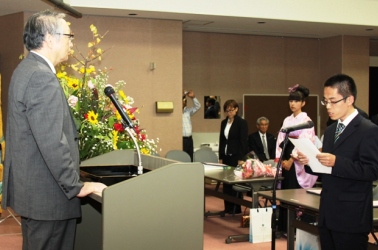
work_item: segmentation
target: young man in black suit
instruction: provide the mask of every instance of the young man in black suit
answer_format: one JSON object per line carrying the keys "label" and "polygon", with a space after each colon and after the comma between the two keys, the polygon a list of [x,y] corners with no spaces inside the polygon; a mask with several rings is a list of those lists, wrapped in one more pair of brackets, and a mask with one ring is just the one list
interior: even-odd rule
{"label": "young man in black suit", "polygon": [[[320,203],[318,223],[321,248],[329,250],[337,249],[342,250],[350,249],[357,250],[367,249],[368,243],[368,235],[373,227],[372,182],[378,179],[378,127],[370,121],[364,118],[359,114],[354,105],[356,98],[357,91],[354,79],[341,73],[328,79],[324,85],[324,95],[322,103],[326,108],[330,118],[339,121],[326,128],[323,143],[323,151],[316,156],[321,164],[332,169],[330,174],[322,174],[322,189]],[[308,158],[299,151],[298,160],[303,164],[308,164]],[[306,171],[312,173],[311,169],[306,165]]]}
{"label": "young man in black suit", "polygon": [[[258,131],[257,131],[253,133],[248,136],[248,141],[249,151],[253,151],[260,161],[264,161],[275,158],[276,139],[275,138],[272,134],[268,133],[267,132],[269,125],[269,120],[265,117],[261,117],[257,119],[256,124]],[[264,142],[266,146],[266,151],[264,148]]]}

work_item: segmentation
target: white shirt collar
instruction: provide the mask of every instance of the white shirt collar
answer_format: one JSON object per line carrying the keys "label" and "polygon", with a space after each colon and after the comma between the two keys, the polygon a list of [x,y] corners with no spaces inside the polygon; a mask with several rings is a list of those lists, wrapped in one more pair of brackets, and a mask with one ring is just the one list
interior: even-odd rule
{"label": "white shirt collar", "polygon": [[358,113],[357,109],[353,109],[355,110],[345,119],[343,119],[345,120],[341,122],[340,118],[338,121],[338,123],[342,123],[346,126],[345,127],[358,115]]}
{"label": "white shirt collar", "polygon": [[41,57],[46,61],[53,72],[55,75],[56,73],[56,71],[54,66],[46,57],[39,53],[34,51],[29,51],[36,54]]}
{"label": "white shirt collar", "polygon": [[259,131],[258,130],[260,137],[265,136],[266,138],[266,134],[267,133],[263,134]]}

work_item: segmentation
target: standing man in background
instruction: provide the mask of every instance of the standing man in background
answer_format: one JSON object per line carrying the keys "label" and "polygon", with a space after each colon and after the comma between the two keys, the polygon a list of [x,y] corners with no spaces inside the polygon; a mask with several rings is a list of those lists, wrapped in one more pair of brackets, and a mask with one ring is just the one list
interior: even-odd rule
{"label": "standing man in background", "polygon": [[248,136],[248,141],[249,151],[254,151],[255,154],[261,162],[271,159],[274,159],[275,157],[276,140],[272,134],[268,133],[267,132],[269,125],[269,120],[265,117],[261,117],[257,119],[256,124],[258,131],[257,131],[253,133]]}
{"label": "standing man in background", "polygon": [[44,249],[69,250],[74,249],[74,243],[77,220],[81,215],[81,205],[79,197],[83,197],[93,192],[101,192],[106,186],[101,183],[89,182],[81,183],[79,173],[79,163],[78,136],[65,95],[55,74],[54,66],[68,59],[69,51],[72,46],[73,35],[67,23],[64,19],[65,14],[46,10],[31,16],[25,25],[23,37],[26,48],[29,52],[26,58],[22,60],[13,73],[8,94],[8,111],[6,131],[6,145],[3,187],[3,208],[11,207],[21,218],[23,241],[23,250],[40,250]]}
{"label": "standing man in background", "polygon": [[[191,158],[192,162],[193,160],[193,148],[192,129],[191,116],[192,116],[201,108],[201,104],[195,96],[194,92],[191,90],[189,91],[185,91],[183,94],[183,113],[182,117],[183,131],[183,151],[187,152]],[[193,101],[194,106],[189,108],[188,106],[187,108],[187,99],[188,97],[192,99]]]}
{"label": "standing man in background", "polygon": [[[322,189],[320,201],[318,224],[321,248],[329,250],[364,250],[368,248],[368,236],[373,228],[373,181],[378,180],[378,127],[370,121],[364,118],[357,110],[354,105],[357,95],[357,88],[355,82],[349,75],[339,74],[329,78],[324,84],[324,96],[321,102],[325,107],[330,118],[337,121],[325,129],[322,153],[315,155],[319,162],[323,165],[331,168],[331,174],[322,174]],[[298,160],[303,164],[308,164],[308,157],[302,153],[298,151]],[[313,174],[310,168],[306,165],[306,171]]]}

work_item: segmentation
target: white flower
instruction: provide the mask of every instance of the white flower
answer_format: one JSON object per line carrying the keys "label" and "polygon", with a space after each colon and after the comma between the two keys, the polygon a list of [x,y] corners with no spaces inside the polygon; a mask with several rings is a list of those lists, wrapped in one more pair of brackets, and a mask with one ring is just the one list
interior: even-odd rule
{"label": "white flower", "polygon": [[94,89],[95,87],[90,79],[88,82],[88,86],[90,89]]}
{"label": "white flower", "polygon": [[77,97],[73,95],[71,95],[68,99],[68,103],[70,107],[74,108],[76,105],[78,101],[78,97]]}

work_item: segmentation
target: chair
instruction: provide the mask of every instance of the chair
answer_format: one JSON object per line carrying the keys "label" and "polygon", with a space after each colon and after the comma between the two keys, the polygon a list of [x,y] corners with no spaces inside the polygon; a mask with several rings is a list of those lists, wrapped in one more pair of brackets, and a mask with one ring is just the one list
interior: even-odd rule
{"label": "chair", "polygon": [[212,148],[206,147],[201,147],[201,148],[195,151],[194,154],[194,162],[205,162],[214,163],[218,163],[218,157],[215,152],[210,149]]}
{"label": "chair", "polygon": [[180,150],[172,150],[168,151],[165,157],[169,159],[170,159],[183,162],[191,162],[191,158],[190,158],[189,154],[184,151]]}

